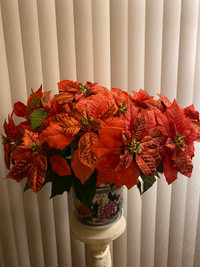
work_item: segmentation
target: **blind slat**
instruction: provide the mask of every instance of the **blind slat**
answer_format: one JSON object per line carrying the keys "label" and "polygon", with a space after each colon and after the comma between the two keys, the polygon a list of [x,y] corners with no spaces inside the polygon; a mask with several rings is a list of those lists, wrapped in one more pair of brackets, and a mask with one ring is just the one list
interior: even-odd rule
{"label": "blind slat", "polygon": [[73,0],[57,0],[55,1],[56,9],[57,30],[58,42],[59,65],[60,69],[60,79],[62,80],[66,79],[71,80],[76,80],[76,69],[75,46],[75,38],[74,19],[74,15]]}
{"label": "blind slat", "polygon": [[[162,35],[163,13],[163,1],[149,0],[151,1],[146,1],[146,6],[145,43],[145,68],[144,89],[151,95],[155,95],[160,92],[161,70],[162,41]],[[155,234],[156,210],[157,184],[154,184],[151,189],[142,196],[142,212],[141,235],[141,266],[145,267],[147,266],[149,267],[154,266],[155,240]]]}
{"label": "blind slat", "polygon": [[37,90],[43,82],[42,73],[41,52],[40,48],[40,44],[38,19],[37,4],[35,0],[33,1],[19,0],[19,8],[20,18],[21,32],[23,47],[24,62],[28,95],[31,93],[31,87],[33,90]]}
{"label": "blind slat", "polygon": [[[162,54],[161,77],[161,93],[166,96],[172,101],[176,97],[177,83],[178,60],[179,44],[180,21],[181,5],[181,1],[164,1],[163,24]],[[164,176],[163,176],[158,180],[157,189],[156,214],[156,225],[155,248],[155,266],[158,267],[167,266],[168,258],[169,232],[170,215],[171,195],[171,186],[168,185]]]}
{"label": "blind slat", "polygon": [[20,25],[19,12],[18,2],[14,0],[9,1],[5,0],[2,0],[1,3],[2,16],[4,32],[6,49],[6,53],[8,65],[10,84],[12,94],[11,95],[13,104],[20,100],[25,103],[27,97],[26,90],[26,81],[24,67],[24,62],[22,46],[21,33]]}
{"label": "blind slat", "polygon": [[92,25],[92,11],[91,0],[84,0],[80,1],[78,0],[74,0],[74,13],[75,33],[75,37],[76,59],[77,80],[85,84],[88,80],[89,81],[93,82],[94,78],[93,61],[93,48]]}
{"label": "blind slat", "polygon": [[92,1],[92,22],[93,44],[93,49],[94,71],[94,81],[100,83],[100,85],[110,88],[111,84],[110,77],[110,18],[109,9],[110,11],[109,1],[105,0],[95,0],[97,1]]}
{"label": "blind slat", "polygon": [[69,222],[68,203],[66,193],[65,193],[61,196],[57,196],[54,200],[53,202],[54,210],[55,226],[56,236],[57,247],[58,261],[58,266],[64,266],[69,267],[72,265],[71,258],[71,246],[70,241],[69,226]]}
{"label": "blind slat", "polygon": [[59,70],[58,54],[57,33],[56,24],[56,20],[55,1],[42,0],[44,1],[37,0],[38,17],[39,33],[41,53],[42,69],[44,87],[45,91],[52,90],[51,94],[53,95],[58,92],[57,84],[60,79]]}
{"label": "blind slat", "polygon": [[[8,266],[18,266],[17,250],[16,247],[14,235],[14,230],[11,212],[8,192],[7,185],[6,181],[2,182],[1,180],[0,187],[0,217],[1,215],[0,223],[0,232],[1,246],[3,257],[0,262],[2,264]],[[0,59],[1,57],[0,64],[0,85],[4,88],[4,92],[1,92],[0,103],[0,121],[3,122],[8,112],[10,112],[12,104],[11,102],[10,85],[9,81],[7,61],[6,56],[6,52],[4,38],[3,27],[2,23],[1,6],[0,7]],[[3,145],[0,145],[0,162],[1,178],[4,178],[6,175],[3,152]],[[3,132],[3,123],[0,123],[0,131]],[[1,262],[4,260],[4,263]],[[6,252],[9,251],[9,253]]]}

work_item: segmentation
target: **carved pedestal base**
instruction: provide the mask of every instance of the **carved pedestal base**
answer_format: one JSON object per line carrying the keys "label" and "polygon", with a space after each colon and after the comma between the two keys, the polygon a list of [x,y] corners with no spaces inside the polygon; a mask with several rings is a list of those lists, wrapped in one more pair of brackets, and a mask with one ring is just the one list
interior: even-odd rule
{"label": "carved pedestal base", "polygon": [[111,259],[109,247],[109,244],[98,244],[94,245],[86,245],[89,247],[90,253],[92,257],[92,260],[93,266],[98,267],[111,267]]}
{"label": "carved pedestal base", "polygon": [[104,227],[100,227],[88,226],[81,223],[74,217],[72,217],[71,222],[71,232],[73,237],[80,241],[84,242],[87,246],[89,249],[92,259],[93,267],[110,267],[112,266],[111,261],[111,259],[109,247],[109,243],[117,238],[124,232],[126,225],[125,219],[123,215],[122,215],[120,219],[117,221],[111,224]]}

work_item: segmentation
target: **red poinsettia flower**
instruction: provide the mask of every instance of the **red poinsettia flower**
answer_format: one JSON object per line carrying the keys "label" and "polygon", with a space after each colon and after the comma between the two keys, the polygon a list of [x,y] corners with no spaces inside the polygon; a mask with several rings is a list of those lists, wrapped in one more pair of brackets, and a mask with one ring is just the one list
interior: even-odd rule
{"label": "red poinsettia flower", "polygon": [[125,164],[119,168],[119,165],[121,161],[121,157],[123,150],[123,142],[122,133],[123,129],[119,128],[104,128],[99,130],[99,140],[92,145],[91,150],[97,157],[99,162],[97,166],[98,173],[97,180],[97,185],[103,183],[107,183],[114,184],[118,187],[125,185],[129,188],[138,183],[138,179],[140,172],[135,162],[133,161],[126,166]]}
{"label": "red poinsettia flower", "polygon": [[6,177],[7,178],[11,178],[17,181],[18,182],[20,182],[23,178],[28,177],[28,185],[32,188],[34,192],[36,192],[41,189],[42,186],[45,180],[46,171],[47,167],[47,161],[45,156],[41,154],[41,144],[38,138],[38,134],[27,130],[25,130],[24,136],[22,139],[22,144],[16,147],[13,153],[12,154],[12,158],[15,163]]}
{"label": "red poinsettia flower", "polygon": [[139,92],[133,91],[132,90],[133,96],[129,96],[129,98],[134,105],[135,106],[139,108],[146,108],[149,106],[144,102],[151,99],[153,99],[153,96],[151,96],[144,90],[140,89]]}
{"label": "red poinsettia flower", "polygon": [[42,130],[39,136],[39,139],[47,142],[50,147],[59,149],[63,149],[72,142],[77,133],[81,135],[87,132],[95,131],[107,125],[113,126],[118,125],[124,125],[123,120],[119,119],[113,119],[114,114],[117,112],[117,107],[113,99],[107,97],[100,94],[96,94],[91,96],[86,99],[82,99],[76,104],[76,108],[72,110],[69,114],[63,113],[53,116],[50,120],[48,119],[43,122],[41,126]]}
{"label": "red poinsettia flower", "polygon": [[59,92],[68,92],[74,94],[78,91],[78,89],[81,84],[82,83],[75,82],[71,80],[63,80],[59,82],[58,85]]}
{"label": "red poinsettia flower", "polygon": [[[109,123],[113,118],[117,112],[118,108],[114,101],[111,97],[100,95],[102,94],[98,94],[90,96],[86,99],[80,100],[76,105],[76,109],[77,109],[79,113],[74,113],[77,117],[78,120],[81,121],[82,127],[83,125],[83,130],[96,130],[101,128],[105,126],[107,121],[109,125]],[[118,119],[118,123],[120,123],[120,119]]]}
{"label": "red poinsettia flower", "polygon": [[34,109],[38,109],[49,110],[50,106],[49,100],[50,98],[50,91],[48,92],[42,92],[42,84],[41,87],[35,92],[32,91],[32,92],[29,97],[26,105],[19,101],[14,104],[14,108],[13,112],[16,116],[21,117],[27,118],[31,113]]}
{"label": "red poinsettia flower", "polygon": [[42,84],[39,89],[35,92],[31,91],[33,92],[31,93],[29,98],[27,102],[27,106],[32,109],[37,108],[42,108],[42,107],[46,109],[50,108],[49,107],[50,92],[51,91],[46,92],[42,92]]}
{"label": "red poinsettia flower", "polygon": [[[55,95],[53,99],[51,101],[51,106],[55,113],[61,113],[63,112],[68,113],[73,109],[74,105],[72,101],[74,98],[73,94],[72,94],[68,92],[60,92],[60,93]],[[53,113],[51,109],[51,113],[53,116]]]}
{"label": "red poinsettia flower", "polygon": [[4,124],[4,129],[6,136],[2,134],[2,138],[4,146],[4,160],[6,164],[7,169],[10,169],[11,156],[11,152],[14,146],[16,146],[21,141],[22,133],[21,124],[17,126],[14,124],[13,117],[13,112],[8,118],[8,122],[5,121]]}
{"label": "red poinsettia flower", "polygon": [[156,113],[157,122],[158,122],[160,130],[165,137],[166,135],[165,151],[165,155],[166,155],[165,159],[163,163],[164,170],[164,174],[168,183],[171,184],[177,177],[177,173],[179,172],[187,177],[191,177],[192,168],[193,168],[192,162],[192,158],[194,155],[194,144],[193,144],[196,139],[197,133],[193,127],[191,119],[188,117],[185,118],[184,114],[178,106],[175,100],[170,107],[166,109],[166,111],[164,114],[160,113]]}
{"label": "red poinsettia flower", "polygon": [[161,160],[160,152],[161,146],[161,136],[156,124],[155,115],[153,110],[144,110],[137,115],[137,110],[132,103],[129,103],[127,112],[125,115],[125,119],[126,131],[123,132],[123,141],[127,152],[123,155],[122,162],[131,162],[133,159],[133,155],[135,155],[135,160],[140,169],[146,176],[150,177],[154,175],[156,171],[156,169],[159,164]]}
{"label": "red poinsettia flower", "polygon": [[106,87],[98,86],[98,83],[94,83],[88,82],[84,85],[81,83],[75,82],[68,80],[64,80],[58,83],[58,88],[60,93],[66,93],[70,95],[77,101],[78,100],[89,96],[93,94],[96,94],[100,92],[104,94],[106,94],[108,93],[108,89],[104,88]]}
{"label": "red poinsettia flower", "polygon": [[128,100],[128,96],[127,92],[125,92],[120,89],[116,88],[112,88],[111,93],[112,96],[118,108],[118,115],[124,115],[127,110]]}
{"label": "red poinsettia flower", "polygon": [[16,147],[12,154],[12,158],[15,162],[16,161],[27,159],[32,160],[32,158],[40,154],[42,148],[41,147],[41,143],[38,137],[38,133],[34,133],[31,131],[25,130],[24,136],[23,136],[22,140],[22,144]]}
{"label": "red poinsettia flower", "polygon": [[28,159],[23,159],[16,162],[11,169],[9,173],[6,177],[7,178],[11,178],[18,182],[19,182],[26,177],[28,178],[28,184],[36,194],[41,188],[45,180],[46,171],[47,167],[47,161],[45,156],[41,155],[40,155],[38,156],[37,156],[31,160],[27,158]]}

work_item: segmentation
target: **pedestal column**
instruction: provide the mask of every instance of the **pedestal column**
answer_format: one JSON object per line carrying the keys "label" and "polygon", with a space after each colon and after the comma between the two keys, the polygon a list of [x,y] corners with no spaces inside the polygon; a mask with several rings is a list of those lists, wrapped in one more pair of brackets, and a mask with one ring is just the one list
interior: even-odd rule
{"label": "pedestal column", "polygon": [[126,227],[126,222],[124,216],[122,215],[120,219],[119,219],[115,222],[105,226],[96,226],[98,227],[85,225],[81,223],[73,216],[71,219],[71,233],[74,238],[80,241],[85,243],[88,247],[92,258],[92,266],[95,267],[110,267],[112,266],[111,261],[111,259],[109,247],[109,243],[119,237],[124,231]]}

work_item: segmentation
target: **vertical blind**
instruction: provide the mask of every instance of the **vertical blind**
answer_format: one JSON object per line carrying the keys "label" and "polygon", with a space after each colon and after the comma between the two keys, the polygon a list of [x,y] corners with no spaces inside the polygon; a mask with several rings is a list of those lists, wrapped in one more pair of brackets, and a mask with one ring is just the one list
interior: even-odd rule
{"label": "vertical blind", "polygon": [[[64,79],[77,80],[84,83],[87,81],[98,82],[103,86],[120,88],[126,91],[145,89],[152,95],[159,93],[166,95],[171,101],[175,97],[184,107],[193,103],[200,112],[200,4],[198,0],[73,0],[0,0],[0,131],[3,132],[3,121],[12,110],[14,103],[19,100],[25,103],[32,87],[35,91],[42,84],[44,91],[52,90],[52,95],[57,92],[57,82]],[[124,207],[127,226],[125,233],[111,244],[114,267],[193,267],[200,267],[200,146],[196,143],[193,173],[191,179],[181,176],[169,187],[162,176],[153,187],[141,197],[136,187],[126,192]],[[18,184],[12,180],[2,180],[7,174],[4,164],[3,148],[1,145],[0,157],[0,267],[30,267],[55,266],[82,267],[91,266],[91,260],[86,247],[70,236],[69,215],[71,208],[71,198],[66,193],[49,200],[50,188],[47,184],[37,195],[29,191],[23,193],[23,184]]]}

